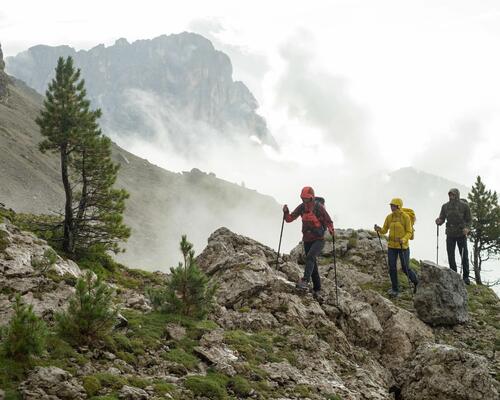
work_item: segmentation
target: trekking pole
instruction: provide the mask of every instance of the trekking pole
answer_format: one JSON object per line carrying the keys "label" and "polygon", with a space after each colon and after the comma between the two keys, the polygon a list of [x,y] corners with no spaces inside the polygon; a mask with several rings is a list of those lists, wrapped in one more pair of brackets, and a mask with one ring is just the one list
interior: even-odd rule
{"label": "trekking pole", "polygon": [[[382,251],[384,251],[379,232],[377,230],[377,235],[379,240],[380,246]],[[389,266],[388,256],[386,252],[386,257],[385,257],[388,269],[388,270],[390,269]]]}
{"label": "trekking pole", "polygon": [[333,234],[332,233],[333,251],[334,271],[335,288],[336,298],[336,303],[337,307],[339,306],[338,293],[338,286],[337,275],[336,258],[335,239],[335,235]]}
{"label": "trekking pole", "polygon": [[436,255],[436,265],[440,265],[438,263],[439,247],[439,225],[435,225],[437,226],[437,238]]}
{"label": "trekking pole", "polygon": [[281,229],[279,243],[277,255],[276,264],[276,270],[278,270],[279,255],[280,251],[281,244],[283,231],[285,219],[285,214],[283,214]]}
{"label": "trekking pole", "polygon": [[413,292],[411,282],[409,276],[410,271],[409,266],[409,265],[405,265],[405,261],[403,260],[405,259],[403,250],[402,243],[400,243],[401,257],[400,261],[401,260],[403,271],[404,273],[405,266],[406,266],[406,274],[410,291],[411,296],[413,299]]}
{"label": "trekking pole", "polygon": [[461,253],[461,257],[460,272],[460,276],[462,276],[463,272],[463,265],[464,261],[463,261],[465,245],[462,248]]}

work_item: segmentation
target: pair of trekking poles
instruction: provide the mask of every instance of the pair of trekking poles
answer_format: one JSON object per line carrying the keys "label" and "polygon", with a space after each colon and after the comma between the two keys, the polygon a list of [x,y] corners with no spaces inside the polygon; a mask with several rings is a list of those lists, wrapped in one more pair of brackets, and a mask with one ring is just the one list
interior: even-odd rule
{"label": "pair of trekking poles", "polygon": [[[336,260],[335,241],[335,237],[336,236],[332,235],[333,250],[334,272],[335,289],[336,297],[336,303],[337,307],[339,305],[338,296],[338,286],[337,275]],[[278,249],[276,263],[276,271],[278,268],[280,249],[282,240],[283,228],[284,230],[285,215],[283,215],[280,236]]]}

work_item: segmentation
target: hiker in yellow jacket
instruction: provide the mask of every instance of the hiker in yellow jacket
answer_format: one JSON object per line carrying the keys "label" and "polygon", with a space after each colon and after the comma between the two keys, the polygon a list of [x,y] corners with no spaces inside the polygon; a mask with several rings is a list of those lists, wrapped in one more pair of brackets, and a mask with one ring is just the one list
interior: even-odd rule
{"label": "hiker in yellow jacket", "polygon": [[413,228],[410,217],[406,213],[402,212],[403,202],[400,198],[395,198],[391,200],[390,206],[392,212],[386,218],[383,227],[376,225],[374,227],[375,231],[385,235],[389,231],[388,246],[388,257],[389,271],[391,282],[391,288],[388,292],[390,296],[395,297],[399,295],[399,287],[397,275],[397,259],[399,254],[400,261],[403,271],[409,278],[414,285],[414,291],[418,283],[415,272],[409,268],[410,257],[409,240],[412,236],[413,232]]}

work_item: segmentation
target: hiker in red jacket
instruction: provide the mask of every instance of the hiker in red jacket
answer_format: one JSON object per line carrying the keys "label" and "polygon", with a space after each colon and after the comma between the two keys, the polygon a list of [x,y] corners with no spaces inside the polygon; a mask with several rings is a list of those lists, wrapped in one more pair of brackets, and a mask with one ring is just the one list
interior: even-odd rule
{"label": "hiker in red jacket", "polygon": [[333,237],[334,231],[333,223],[322,202],[315,198],[314,190],[310,187],[303,187],[301,194],[302,204],[296,207],[294,211],[290,214],[287,204],[283,206],[284,218],[287,223],[292,222],[300,216],[302,217],[302,223],[303,243],[306,256],[306,261],[303,278],[297,283],[296,287],[303,290],[307,290],[311,277],[313,282],[313,293],[316,297],[321,289],[321,282],[317,264],[317,257],[321,252],[325,244],[324,235],[327,229]]}

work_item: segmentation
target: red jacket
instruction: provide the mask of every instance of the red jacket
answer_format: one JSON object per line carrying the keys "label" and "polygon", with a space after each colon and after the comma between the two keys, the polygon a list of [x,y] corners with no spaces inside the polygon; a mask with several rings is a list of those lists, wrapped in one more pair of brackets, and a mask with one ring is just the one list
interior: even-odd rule
{"label": "red jacket", "polygon": [[310,242],[324,239],[324,234],[326,230],[333,232],[334,230],[333,222],[323,205],[314,201],[306,203],[303,203],[296,207],[292,213],[286,212],[284,218],[287,223],[292,222],[300,216],[302,217],[302,224],[303,242]]}

